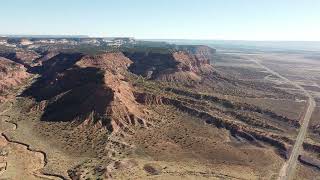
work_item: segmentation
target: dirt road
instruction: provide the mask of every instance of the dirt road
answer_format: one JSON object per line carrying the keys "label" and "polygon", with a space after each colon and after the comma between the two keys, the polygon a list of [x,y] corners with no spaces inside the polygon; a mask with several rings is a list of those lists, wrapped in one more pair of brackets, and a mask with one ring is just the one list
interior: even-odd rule
{"label": "dirt road", "polygon": [[315,100],[314,99],[310,93],[301,86],[295,82],[290,80],[260,63],[259,61],[250,59],[262,68],[266,70],[270,73],[280,78],[286,82],[293,85],[294,86],[301,90],[308,98],[308,104],[302,120],[302,123],[297,137],[291,153],[289,159],[285,162],[280,171],[278,176],[278,180],[287,180],[291,179],[294,175],[298,159],[298,157],[301,153],[303,143],[308,129],[308,125],[312,114],[316,106]]}

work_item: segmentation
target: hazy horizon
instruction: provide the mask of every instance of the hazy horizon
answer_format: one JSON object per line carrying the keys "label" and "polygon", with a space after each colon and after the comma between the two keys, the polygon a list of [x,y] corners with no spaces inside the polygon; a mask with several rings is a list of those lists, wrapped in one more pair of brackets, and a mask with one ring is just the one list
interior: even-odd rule
{"label": "hazy horizon", "polygon": [[320,40],[256,40],[236,39],[197,39],[189,38],[191,39],[185,38],[137,38],[133,36],[92,36],[84,34],[0,34],[0,37],[6,37],[29,38],[57,38],[55,37],[61,38],[65,37],[66,38],[70,37],[89,38],[113,38],[117,37],[122,38],[120,37],[127,38],[133,38],[138,40],[155,41],[162,41],[160,40],[167,41],[223,41],[244,42],[276,42],[274,43],[283,42],[301,42],[320,43]]}
{"label": "hazy horizon", "polygon": [[246,0],[226,0],[228,1],[201,0],[196,2],[181,0],[165,0],[160,2],[144,0],[135,1],[123,0],[112,0],[108,1],[94,0],[89,2],[84,0],[73,0],[65,1],[61,0],[51,1],[33,0],[35,1],[9,0],[5,0],[1,2],[2,9],[0,13],[0,19],[3,27],[0,30],[0,34],[25,34],[36,35],[40,34],[55,35],[88,35],[92,37],[134,37],[138,39],[177,39],[200,40],[237,40],[260,41],[320,41],[318,34],[320,27],[319,23],[316,23],[320,17],[320,13],[318,10],[320,6],[320,1],[310,0],[303,1],[291,0],[281,0],[283,1],[272,0],[267,2]]}
{"label": "hazy horizon", "polygon": [[[222,48],[222,49],[253,50],[273,51],[274,50],[279,51],[284,51],[288,50],[289,51],[293,50],[308,51],[320,51],[320,41],[266,41],[244,40],[232,40],[210,39],[151,39],[153,38],[147,39],[138,39],[134,37],[129,37],[141,41],[161,41],[174,44],[181,45],[205,45],[210,46],[217,49]],[[0,37],[17,38],[117,38],[115,37],[94,37],[87,35],[71,35],[73,34],[65,35],[38,35],[40,34],[34,35],[20,35],[16,34],[6,35],[0,34]],[[127,36],[122,36],[125,37]]]}

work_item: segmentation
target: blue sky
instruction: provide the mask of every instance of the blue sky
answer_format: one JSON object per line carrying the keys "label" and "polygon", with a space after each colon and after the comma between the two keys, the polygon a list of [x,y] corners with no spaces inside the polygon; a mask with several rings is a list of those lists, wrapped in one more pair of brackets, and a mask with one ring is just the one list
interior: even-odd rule
{"label": "blue sky", "polygon": [[0,0],[0,34],[38,34],[55,35],[59,34],[68,35],[78,35],[80,34],[94,36],[129,36],[138,38],[175,39],[218,39],[241,40],[304,40],[311,41],[320,40],[320,0]]}

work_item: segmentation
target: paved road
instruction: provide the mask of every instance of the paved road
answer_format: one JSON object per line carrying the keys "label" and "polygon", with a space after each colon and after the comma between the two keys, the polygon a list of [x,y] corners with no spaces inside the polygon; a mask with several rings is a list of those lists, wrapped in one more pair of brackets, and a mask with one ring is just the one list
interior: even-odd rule
{"label": "paved road", "polygon": [[312,114],[316,106],[315,100],[314,99],[310,93],[301,86],[295,82],[290,80],[276,72],[265,66],[258,61],[256,60],[251,60],[254,62],[258,65],[266,70],[270,73],[293,85],[302,91],[308,98],[308,105],[306,108],[306,110],[303,115],[302,124],[300,128],[299,132],[292,150],[289,159],[285,162],[280,171],[278,176],[278,180],[288,180],[293,178],[295,172],[299,154],[301,153],[302,149],[302,145],[304,141],[308,129],[308,125]]}

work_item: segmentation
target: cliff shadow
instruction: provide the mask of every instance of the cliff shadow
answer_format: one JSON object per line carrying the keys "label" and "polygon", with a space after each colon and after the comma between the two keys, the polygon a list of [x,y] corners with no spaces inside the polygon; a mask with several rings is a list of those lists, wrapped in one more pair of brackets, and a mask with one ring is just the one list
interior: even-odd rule
{"label": "cliff shadow", "polygon": [[106,86],[104,79],[104,71],[98,68],[90,67],[82,68],[74,65],[70,68],[66,69],[67,65],[62,68],[55,68],[54,72],[52,68],[50,73],[46,72],[41,76],[28,88],[20,95],[23,97],[31,97],[37,102],[45,101],[46,102],[41,119],[43,121],[57,122],[61,121],[66,122],[75,122],[80,123],[89,118],[93,119],[95,121],[99,119],[103,119],[103,124],[110,130],[111,126],[110,121],[106,116],[106,111],[113,100],[114,95],[112,90]]}

